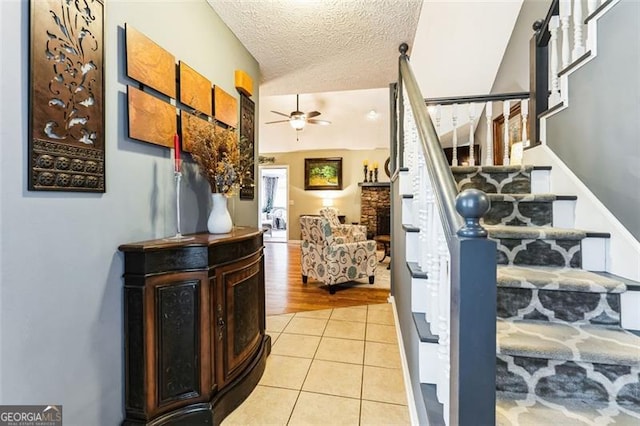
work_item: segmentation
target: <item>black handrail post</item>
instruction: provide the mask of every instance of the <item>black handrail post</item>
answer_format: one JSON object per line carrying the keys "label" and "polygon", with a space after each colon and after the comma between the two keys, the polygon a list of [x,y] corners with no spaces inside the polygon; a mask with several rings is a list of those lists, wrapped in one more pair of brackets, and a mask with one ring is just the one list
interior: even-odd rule
{"label": "black handrail post", "polygon": [[540,32],[549,32],[543,21],[536,21],[533,26],[535,32],[530,42],[530,106],[529,125],[531,146],[539,145],[540,139],[540,124],[539,115],[548,109],[548,98],[549,88],[548,84],[549,72],[548,49],[548,42],[547,37],[540,37]]}
{"label": "black handrail post", "polygon": [[398,67],[397,97],[398,100],[397,104],[398,112],[398,152],[399,168],[404,167],[404,112],[403,79],[401,72],[401,62],[403,58],[408,59],[408,43],[402,43],[399,47],[399,51],[401,54],[399,58]]}
{"label": "black handrail post", "polygon": [[397,169],[396,158],[398,150],[398,127],[397,102],[398,96],[397,91],[398,83],[389,83],[390,100],[389,98],[390,106],[390,160],[389,171],[392,176]]}

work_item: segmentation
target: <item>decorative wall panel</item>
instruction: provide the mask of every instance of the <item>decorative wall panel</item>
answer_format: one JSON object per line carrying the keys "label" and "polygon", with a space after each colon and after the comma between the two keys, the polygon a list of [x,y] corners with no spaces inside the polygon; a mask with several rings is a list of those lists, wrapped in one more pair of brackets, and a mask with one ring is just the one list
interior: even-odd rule
{"label": "decorative wall panel", "polygon": [[31,0],[30,5],[31,18],[30,25],[30,89],[29,157],[28,190],[48,190],[105,192],[104,162],[105,158],[104,119],[103,26],[104,7],[102,0],[85,0],[81,3],[62,0]]}
{"label": "decorative wall panel", "polygon": [[255,136],[255,103],[241,92],[240,99],[240,135],[241,141],[240,145],[243,174],[240,191],[240,199],[254,199],[255,183],[255,160],[254,156]]}
{"label": "decorative wall panel", "polygon": [[226,92],[218,86],[215,86],[213,90],[214,105],[214,117],[216,120],[226,124],[236,129],[238,125],[238,100]]}
{"label": "decorative wall panel", "polygon": [[200,112],[210,116],[212,115],[212,96],[211,91],[212,83],[207,79],[181,60],[179,64],[180,80],[180,102],[191,107]]}
{"label": "decorative wall panel", "polygon": [[170,53],[161,47],[148,37],[131,26],[127,24],[125,26],[127,75],[141,83],[150,87],[172,98],[176,98],[176,76],[175,57]]}
{"label": "decorative wall panel", "polygon": [[170,104],[131,86],[127,86],[128,102],[129,137],[135,139],[171,148],[174,146],[173,138],[177,131],[177,125],[176,108]]}
{"label": "decorative wall panel", "polygon": [[191,114],[183,110],[180,111],[181,117],[181,128],[182,146],[182,150],[186,152],[191,152],[194,141],[190,133],[192,129],[197,128],[194,126],[205,126],[210,127],[211,132],[215,131],[214,130],[214,124],[193,114]]}

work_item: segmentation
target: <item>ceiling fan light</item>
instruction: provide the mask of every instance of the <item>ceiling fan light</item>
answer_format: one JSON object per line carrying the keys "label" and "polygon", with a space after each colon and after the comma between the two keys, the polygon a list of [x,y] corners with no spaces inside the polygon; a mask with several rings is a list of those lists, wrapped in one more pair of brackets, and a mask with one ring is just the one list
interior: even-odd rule
{"label": "ceiling fan light", "polygon": [[291,117],[289,122],[292,128],[297,129],[295,130],[300,130],[305,127],[306,121],[304,115],[299,115],[301,116],[295,116]]}

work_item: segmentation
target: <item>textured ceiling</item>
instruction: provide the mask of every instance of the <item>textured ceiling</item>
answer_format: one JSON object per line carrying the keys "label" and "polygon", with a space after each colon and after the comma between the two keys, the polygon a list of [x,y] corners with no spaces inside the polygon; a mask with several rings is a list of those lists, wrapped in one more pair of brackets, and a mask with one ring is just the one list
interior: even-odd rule
{"label": "textured ceiling", "polygon": [[411,42],[414,38],[423,0],[208,0],[211,6],[252,54],[260,64],[261,72],[260,92],[261,96],[377,88],[384,88],[397,79],[398,45],[403,42]]}

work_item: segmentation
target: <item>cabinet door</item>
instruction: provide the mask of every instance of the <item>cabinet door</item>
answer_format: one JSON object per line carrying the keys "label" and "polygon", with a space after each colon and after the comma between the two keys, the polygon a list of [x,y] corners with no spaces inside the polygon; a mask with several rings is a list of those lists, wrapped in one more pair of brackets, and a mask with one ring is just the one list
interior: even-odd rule
{"label": "cabinet door", "polygon": [[218,330],[222,332],[225,353],[222,371],[223,379],[225,383],[233,379],[251,359],[257,350],[265,332],[264,279],[263,260],[262,251],[246,260],[217,269],[216,275],[220,288],[224,295],[225,306],[217,309],[218,313],[222,315],[223,321],[218,320]]}
{"label": "cabinet door", "polygon": [[209,353],[210,339],[208,303],[210,292],[207,271],[165,274],[147,279],[145,300],[147,321],[146,326],[146,371],[149,385],[148,404],[152,415],[196,402],[208,400],[211,383],[210,374],[212,354]]}

